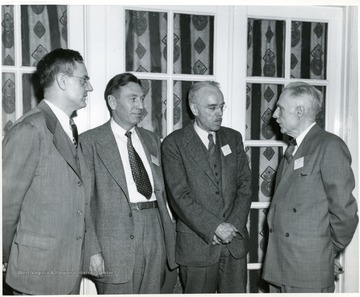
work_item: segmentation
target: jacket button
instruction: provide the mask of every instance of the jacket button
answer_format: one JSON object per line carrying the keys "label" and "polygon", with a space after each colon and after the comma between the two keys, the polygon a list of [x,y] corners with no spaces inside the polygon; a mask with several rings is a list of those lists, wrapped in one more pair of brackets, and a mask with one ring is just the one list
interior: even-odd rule
{"label": "jacket button", "polygon": [[81,183],[83,182],[79,181],[77,182],[78,186],[81,186],[83,184]]}
{"label": "jacket button", "polygon": [[131,235],[130,238],[133,239],[134,239],[134,235]]}
{"label": "jacket button", "polygon": [[221,193],[218,191],[216,191],[215,194],[218,195]]}
{"label": "jacket button", "polygon": [[81,236],[77,236],[76,238],[77,240],[81,240],[82,237]]}
{"label": "jacket button", "polygon": [[288,233],[286,233],[285,236],[288,237],[291,235]]}
{"label": "jacket button", "polygon": [[293,212],[296,213],[297,211],[297,209],[295,208],[293,208]]}
{"label": "jacket button", "polygon": [[270,228],[269,231],[271,233],[274,231]]}
{"label": "jacket button", "polygon": [[82,213],[79,209],[77,212],[78,215],[81,215]]}
{"label": "jacket button", "polygon": [[129,213],[129,217],[132,217],[132,213]]}

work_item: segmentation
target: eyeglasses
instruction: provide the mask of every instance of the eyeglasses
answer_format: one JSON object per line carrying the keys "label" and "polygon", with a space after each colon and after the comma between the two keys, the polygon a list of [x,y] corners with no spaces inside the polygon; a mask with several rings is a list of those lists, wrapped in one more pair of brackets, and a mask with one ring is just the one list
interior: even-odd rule
{"label": "eyeglasses", "polygon": [[87,86],[90,84],[89,79],[90,81],[90,77],[88,76],[84,76],[82,77],[78,76],[70,75],[66,73],[63,73],[66,75],[70,77],[72,77],[79,78],[82,85]]}
{"label": "eyeglasses", "polygon": [[218,105],[216,105],[204,106],[199,104],[195,104],[201,107],[205,108],[211,111],[212,112],[216,112],[214,111],[221,110],[223,112],[226,108],[227,106],[225,104],[225,103]]}

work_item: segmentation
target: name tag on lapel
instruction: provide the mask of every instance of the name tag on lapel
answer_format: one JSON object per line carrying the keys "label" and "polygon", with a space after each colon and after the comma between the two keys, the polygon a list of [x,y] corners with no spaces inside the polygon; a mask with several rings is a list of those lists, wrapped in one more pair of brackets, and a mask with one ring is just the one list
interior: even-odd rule
{"label": "name tag on lapel", "polygon": [[229,155],[231,153],[231,149],[228,144],[222,147],[221,148],[222,151],[224,155],[225,156]]}
{"label": "name tag on lapel", "polygon": [[294,163],[294,170],[296,170],[303,167],[304,165],[304,157],[302,157],[300,158],[295,160]]}
{"label": "name tag on lapel", "polygon": [[160,164],[158,158],[154,157],[156,156],[151,155],[151,159],[152,163],[158,166],[160,166]]}

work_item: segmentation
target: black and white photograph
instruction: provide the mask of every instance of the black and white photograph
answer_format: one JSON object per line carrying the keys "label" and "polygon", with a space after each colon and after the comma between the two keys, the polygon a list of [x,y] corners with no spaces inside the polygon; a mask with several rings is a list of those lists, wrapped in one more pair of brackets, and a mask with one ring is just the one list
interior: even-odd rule
{"label": "black and white photograph", "polygon": [[2,295],[232,294],[325,293],[360,293],[359,236],[359,68],[359,4],[358,0],[305,2],[265,1],[184,1],[180,2],[114,1],[67,2],[61,1],[1,1],[2,59],[2,221]]}

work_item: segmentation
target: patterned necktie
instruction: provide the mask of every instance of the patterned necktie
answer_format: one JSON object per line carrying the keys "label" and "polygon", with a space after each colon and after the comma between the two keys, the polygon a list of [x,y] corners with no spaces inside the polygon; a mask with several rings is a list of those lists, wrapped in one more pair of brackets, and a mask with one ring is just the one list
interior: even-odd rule
{"label": "patterned necktie", "polygon": [[285,157],[288,162],[289,164],[293,158],[293,153],[297,144],[296,141],[296,139],[292,139],[289,143],[289,144],[285,152]]}
{"label": "patterned necktie", "polygon": [[208,151],[210,156],[213,155],[213,154],[215,150],[215,145],[214,141],[213,136],[210,132],[208,135],[209,142],[208,147]]}
{"label": "patterned necktie", "polygon": [[77,127],[73,119],[71,117],[70,119],[70,126],[72,130],[73,138],[73,143],[77,149],[78,146],[78,132]]}
{"label": "patterned necktie", "polygon": [[148,199],[150,199],[152,195],[152,187],[150,182],[149,177],[142,161],[140,157],[134,148],[132,142],[131,137],[131,133],[132,132],[128,131],[124,134],[127,136],[127,145],[129,157],[130,164],[133,178],[135,182],[137,190],[140,193]]}

